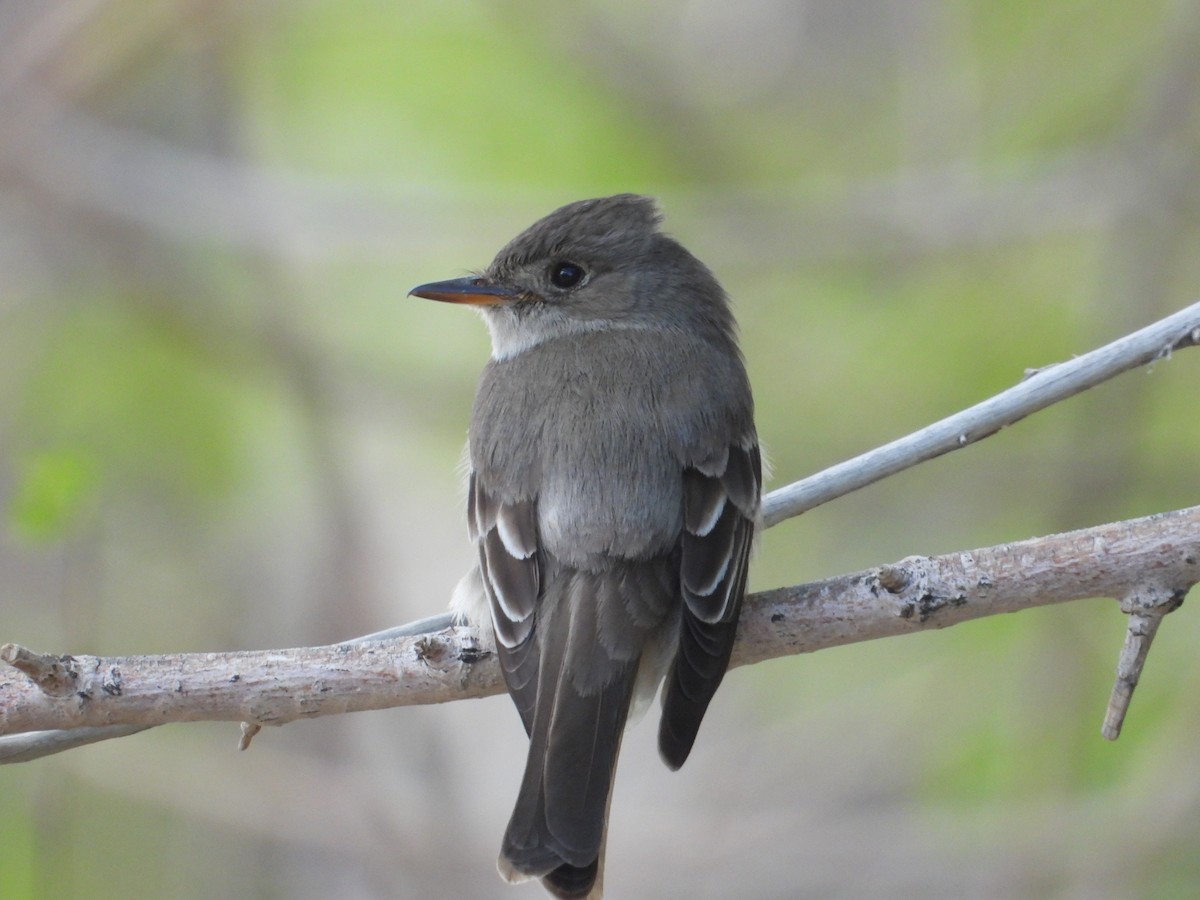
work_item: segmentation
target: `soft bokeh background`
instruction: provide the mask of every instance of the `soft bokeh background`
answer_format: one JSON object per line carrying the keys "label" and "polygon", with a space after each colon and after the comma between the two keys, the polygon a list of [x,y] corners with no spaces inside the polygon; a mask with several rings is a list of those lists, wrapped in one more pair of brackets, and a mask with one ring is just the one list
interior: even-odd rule
{"label": "soft bokeh background", "polygon": [[[113,654],[324,644],[439,611],[468,560],[457,464],[476,375],[488,352],[484,328],[466,311],[404,298],[409,286],[478,268],[513,234],[564,201],[627,189],[661,196],[671,230],[716,271],[734,297],[778,486],[1008,387],[1025,369],[1080,353],[1193,301],[1200,292],[1200,2],[675,1],[655,3],[46,0],[0,3],[0,637],[45,650]],[[615,793],[607,881],[612,897],[1179,897],[1200,895],[1200,626],[1188,605],[1165,624],[1119,743],[1097,735],[1125,623],[1112,602],[1090,602],[761,665],[728,678],[687,768],[673,776],[658,763],[648,722],[630,733]],[[241,755],[234,724],[174,726],[0,771],[0,892],[6,897],[318,898],[541,897],[539,888],[505,889],[492,866],[522,767],[524,736],[507,700],[495,699],[309,721],[265,733]],[[1190,505],[1200,495],[1198,365],[1189,352],[1091,392],[986,441],[771,530],[753,573],[756,588],[810,580],[921,553],[947,552]]]}

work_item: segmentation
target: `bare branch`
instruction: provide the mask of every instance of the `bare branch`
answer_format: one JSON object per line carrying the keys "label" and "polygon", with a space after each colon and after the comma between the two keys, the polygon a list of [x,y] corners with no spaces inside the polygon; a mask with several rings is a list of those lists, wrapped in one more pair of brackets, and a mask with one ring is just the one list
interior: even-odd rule
{"label": "bare branch", "polygon": [[[487,696],[503,691],[503,681],[488,637],[467,626],[452,626],[434,634],[289,650],[126,657],[44,657],[8,644],[0,652],[4,659],[56,661],[74,675],[71,691],[49,690],[23,676],[0,682],[0,733],[9,735],[34,730],[108,726],[144,726],[187,721],[247,721],[260,725],[278,725],[308,717]],[[1200,577],[1200,507],[941,557],[910,557],[895,564],[814,583],[748,596],[732,664],[738,666],[848,643],[939,628],[990,615],[1093,596],[1126,597],[1149,584],[1178,600]]]}
{"label": "bare branch", "polygon": [[[474,628],[454,626],[435,634],[389,640],[281,650],[177,654],[105,658],[90,656],[69,657],[76,679],[70,694],[47,693],[26,678],[0,683],[0,735],[36,729],[159,724],[188,721],[247,721],[262,725],[281,724],[307,717],[492,695],[504,688],[490,645],[482,646]],[[9,644],[0,649],[0,659],[31,652]]]}
{"label": "bare branch", "polygon": [[971,444],[1038,411],[1129,370],[1169,356],[1173,351],[1200,344],[1200,302],[1142,329],[1074,359],[1038,369],[1019,384],[980,403],[907,436],[780,489],[764,498],[764,521],[768,527],[917,464]]}
{"label": "bare branch", "polygon": [[1176,609],[1189,588],[1200,579],[1200,506],[972,551],[929,557],[910,557],[895,564],[815,583],[755,594],[750,613],[743,618],[733,664],[739,665],[861,641],[945,627],[981,617],[1091,597],[1125,598],[1136,591],[1173,595]]}
{"label": "bare branch", "polygon": [[[153,726],[119,726],[85,727],[66,730],[52,730],[28,732],[8,737],[0,737],[0,764],[26,762],[89,744],[131,735],[154,727]],[[0,693],[4,689],[0,682]]]}

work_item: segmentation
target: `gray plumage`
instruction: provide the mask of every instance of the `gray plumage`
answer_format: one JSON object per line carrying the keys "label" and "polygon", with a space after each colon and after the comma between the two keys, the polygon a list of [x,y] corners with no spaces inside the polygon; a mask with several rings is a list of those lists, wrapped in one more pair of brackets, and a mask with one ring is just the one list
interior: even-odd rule
{"label": "gray plumage", "polygon": [[501,850],[500,869],[509,881],[539,876],[550,891],[562,897],[599,896],[608,806],[619,747],[631,703],[652,694],[666,673],[658,748],[671,769],[683,764],[728,663],[745,586],[749,552],[760,503],[761,471],[750,392],[725,294],[708,269],[658,228],[659,214],[649,198],[620,195],[570,204],[547,216],[509,243],[479,276],[418,287],[414,295],[479,306],[492,334],[493,354],[480,380],[469,432],[468,528],[479,549],[479,569],[465,580],[456,602],[469,617],[491,619],[505,681],[531,740],[525,773]]}

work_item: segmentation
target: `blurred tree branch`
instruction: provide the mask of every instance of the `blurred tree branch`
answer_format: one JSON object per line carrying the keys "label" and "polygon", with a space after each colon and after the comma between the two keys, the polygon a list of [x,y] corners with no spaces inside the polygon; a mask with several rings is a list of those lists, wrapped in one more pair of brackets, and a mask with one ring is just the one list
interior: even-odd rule
{"label": "blurred tree branch", "polygon": [[[486,635],[437,616],[411,626],[332,646],[286,650],[106,658],[45,655],[9,643],[0,648],[0,658],[24,674],[0,684],[0,743],[0,762],[22,761],[167,722],[228,720],[248,722],[242,746],[259,726],[314,716],[485,696],[502,691],[502,680]],[[1115,738],[1161,616],[1177,608],[1190,587],[1200,580],[1200,506],[1150,517],[935,558],[911,557],[896,564],[808,584],[748,596],[732,665],[742,665],[851,642],[942,627],[993,614],[1095,596],[1118,598],[1131,623],[1103,732]],[[1200,303],[1087,354],[1034,372],[1013,388],[914,434],[768,495],[763,501],[766,527],[917,463],[981,439],[1027,415],[1128,370],[1200,343]]]}

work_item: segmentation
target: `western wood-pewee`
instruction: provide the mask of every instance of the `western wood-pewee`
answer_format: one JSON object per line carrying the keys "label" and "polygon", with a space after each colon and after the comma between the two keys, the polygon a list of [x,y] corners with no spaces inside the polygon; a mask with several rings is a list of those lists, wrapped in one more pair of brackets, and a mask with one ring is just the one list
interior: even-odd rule
{"label": "western wood-pewee", "polygon": [[494,353],[482,373],[469,429],[468,529],[479,553],[478,566],[458,585],[453,606],[475,625],[490,620],[503,675],[531,741],[523,781],[502,845],[499,870],[511,882],[538,876],[557,897],[600,896],[608,804],[623,731],[631,708],[649,699],[666,674],[658,743],[663,760],[674,770],[684,763],[727,667],[746,584],[748,559],[760,503],[761,467],[751,396],[726,295],[708,268],[658,228],[660,217],[652,199],[627,194],[569,204],[548,215],[510,242],[480,275],[416,287],[412,296],[476,306],[489,326]]}

